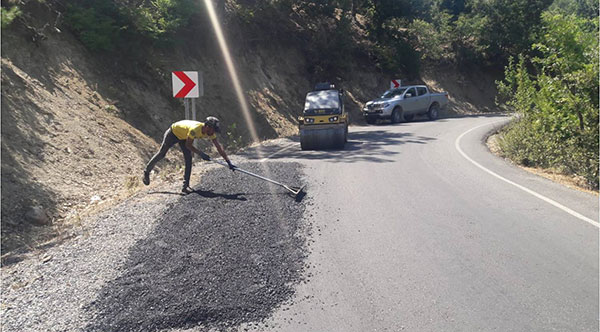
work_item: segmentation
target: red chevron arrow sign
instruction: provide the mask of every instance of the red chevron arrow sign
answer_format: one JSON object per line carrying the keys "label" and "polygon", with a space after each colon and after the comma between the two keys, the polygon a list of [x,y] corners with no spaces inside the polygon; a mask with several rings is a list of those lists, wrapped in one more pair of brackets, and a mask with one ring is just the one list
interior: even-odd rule
{"label": "red chevron arrow sign", "polygon": [[173,96],[176,98],[199,98],[198,77],[198,72],[194,71],[173,71],[172,76]]}
{"label": "red chevron arrow sign", "polygon": [[399,88],[401,85],[401,80],[399,79],[394,79],[392,80],[391,80],[390,84],[390,88],[392,89]]}

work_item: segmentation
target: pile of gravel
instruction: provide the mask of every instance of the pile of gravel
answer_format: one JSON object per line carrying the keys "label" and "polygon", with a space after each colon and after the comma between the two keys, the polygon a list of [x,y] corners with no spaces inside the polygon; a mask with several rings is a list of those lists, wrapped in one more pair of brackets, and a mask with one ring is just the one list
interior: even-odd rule
{"label": "pile of gravel", "polygon": [[[130,251],[121,276],[110,282],[101,290],[97,299],[86,308],[96,314],[87,331],[156,331],[168,328],[188,328],[200,324],[205,325],[229,326],[267,318],[272,310],[292,295],[294,282],[299,281],[302,269],[304,240],[298,231],[303,208],[279,189],[267,186],[263,181],[240,174],[231,175],[227,169],[220,168],[204,176],[196,192],[186,196],[164,212],[158,225],[148,237],[138,242]],[[273,178],[286,178],[294,182],[300,181],[292,165],[278,164],[266,166],[246,164],[241,167],[260,174],[270,173]]]}
{"label": "pile of gravel", "polygon": [[[23,287],[4,297],[3,302],[11,309],[3,313],[4,331],[40,330],[129,331],[154,331],[183,328],[220,329],[263,320],[294,294],[294,285],[301,281],[306,253],[306,229],[302,222],[304,205],[289,197],[284,189],[220,166],[204,174],[201,183],[194,186],[197,191],[186,196],[155,194],[166,198],[128,202],[116,209],[123,216],[117,222],[123,225],[141,224],[137,218],[149,218],[147,211],[154,213],[153,227],[148,229],[117,258],[96,259],[109,273],[83,261],[94,256],[95,248],[110,247],[111,243],[97,244],[104,239],[92,235],[96,242],[61,246],[61,256],[76,257],[79,264],[65,268],[58,263],[53,263],[55,267],[33,285],[38,291],[31,293],[31,287]],[[301,165],[293,163],[244,163],[242,168],[291,184],[301,184]],[[76,314],[65,312],[61,319],[57,313],[57,306],[73,307]],[[115,222],[113,232],[104,241],[118,240],[120,229]],[[31,323],[21,317],[37,317],[37,322]],[[95,281],[92,288],[85,279],[92,276]],[[107,264],[119,264],[116,268],[106,268]],[[39,294],[50,294],[46,300]],[[122,248],[122,242],[113,244]]]}

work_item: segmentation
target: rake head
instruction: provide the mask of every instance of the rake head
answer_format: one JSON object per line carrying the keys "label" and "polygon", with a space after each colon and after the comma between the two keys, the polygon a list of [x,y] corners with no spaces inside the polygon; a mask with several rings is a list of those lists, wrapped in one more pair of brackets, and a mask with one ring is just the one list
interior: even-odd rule
{"label": "rake head", "polygon": [[306,191],[304,190],[305,186],[297,187],[290,187],[286,186],[286,188],[292,195],[292,197],[294,197],[296,201],[296,202],[300,202],[304,197],[306,195]]}

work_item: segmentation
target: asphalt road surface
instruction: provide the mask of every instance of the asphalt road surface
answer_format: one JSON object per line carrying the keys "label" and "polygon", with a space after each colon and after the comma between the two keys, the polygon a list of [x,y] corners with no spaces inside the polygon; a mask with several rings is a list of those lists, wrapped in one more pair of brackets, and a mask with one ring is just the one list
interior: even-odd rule
{"label": "asphalt road surface", "polygon": [[386,124],[350,128],[349,141],[344,151],[300,151],[298,143],[280,140],[278,145],[265,148],[261,161],[296,161],[304,164],[309,196],[314,203],[305,213],[313,225],[315,234],[307,260],[308,280],[298,286],[294,300],[282,306],[258,330],[289,331],[599,331],[599,259],[598,196],[568,188],[522,170],[491,154],[483,143],[484,135],[509,119],[500,116],[444,118],[434,122],[421,121],[392,125]]}

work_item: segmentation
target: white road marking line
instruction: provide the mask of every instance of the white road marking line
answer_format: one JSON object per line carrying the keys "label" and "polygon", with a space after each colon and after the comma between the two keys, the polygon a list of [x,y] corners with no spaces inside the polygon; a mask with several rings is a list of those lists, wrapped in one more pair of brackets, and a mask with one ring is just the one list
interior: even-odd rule
{"label": "white road marking line", "polygon": [[291,148],[297,144],[293,143],[288,146],[281,149],[264,158],[260,159],[259,162],[263,162],[278,154]]}
{"label": "white road marking line", "polygon": [[497,122],[488,123],[474,127],[461,134],[455,141],[455,146],[461,155],[476,166],[499,179],[508,183],[560,209],[580,219],[589,223],[598,228],[600,228],[600,223],[588,218],[577,212],[559,203],[536,192],[512,181],[505,178],[490,170],[486,168],[469,157],[460,147],[460,141],[464,136],[472,131],[484,126],[491,125],[501,121],[495,121]]}

